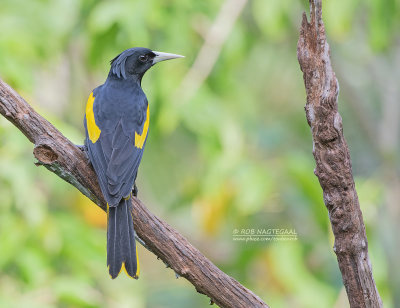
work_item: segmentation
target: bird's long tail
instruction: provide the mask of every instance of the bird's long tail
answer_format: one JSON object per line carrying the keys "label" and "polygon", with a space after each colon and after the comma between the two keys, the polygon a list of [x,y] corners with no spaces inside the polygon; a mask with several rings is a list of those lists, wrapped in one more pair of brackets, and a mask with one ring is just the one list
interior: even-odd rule
{"label": "bird's long tail", "polygon": [[131,204],[130,200],[122,199],[116,207],[108,207],[108,217],[107,240],[107,264],[111,278],[115,279],[124,268],[127,275],[133,278],[138,279],[140,268],[136,249],[135,234],[131,210]]}

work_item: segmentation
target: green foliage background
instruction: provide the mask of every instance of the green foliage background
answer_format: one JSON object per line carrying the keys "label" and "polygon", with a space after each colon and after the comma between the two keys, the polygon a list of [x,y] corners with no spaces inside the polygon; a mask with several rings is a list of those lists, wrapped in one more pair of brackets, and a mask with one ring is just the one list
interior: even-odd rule
{"label": "green foliage background", "polygon": [[[108,61],[127,47],[139,46],[186,55],[185,59],[159,64],[144,77],[143,86],[150,102],[151,117],[149,137],[139,175],[140,198],[159,216],[176,228],[222,269],[259,295],[273,307],[348,307],[333,249],[333,239],[318,180],[314,177],[311,135],[304,116],[305,93],[302,77],[296,57],[296,46],[302,11],[308,11],[307,1],[257,0],[249,1],[229,36],[210,75],[189,100],[182,100],[180,85],[204,42],[204,38],[224,1],[182,1],[2,0],[0,4],[0,75],[43,115],[77,144],[82,144],[84,136],[82,122],[86,100],[92,89],[104,81],[109,68]],[[174,273],[140,246],[141,276],[137,282],[122,276],[114,281],[109,279],[106,268],[105,215],[75,189],[44,169],[35,167],[31,145],[19,131],[4,119],[0,117],[0,307],[206,307],[209,299],[199,294],[185,279],[175,279]],[[341,87],[340,104],[345,133],[351,152],[356,184],[368,234],[370,254],[376,282],[386,307],[400,307],[400,288],[398,222],[399,186],[399,137],[400,21],[400,1],[358,0],[327,1],[323,3],[324,18],[334,66]],[[244,228],[295,228],[299,239],[293,242],[245,243],[232,241],[232,230]]]}

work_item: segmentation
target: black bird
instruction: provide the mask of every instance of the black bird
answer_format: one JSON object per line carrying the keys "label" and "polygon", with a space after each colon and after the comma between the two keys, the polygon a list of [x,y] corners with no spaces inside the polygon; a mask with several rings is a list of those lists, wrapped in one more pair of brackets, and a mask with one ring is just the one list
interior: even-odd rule
{"label": "black bird", "polygon": [[114,280],[124,268],[128,276],[138,279],[140,269],[136,248],[134,227],[131,211],[130,197],[137,194],[136,179],[139,165],[141,161],[149,127],[149,108],[147,99],[141,87],[141,81],[145,72],[158,62],[171,59],[183,57],[179,55],[154,51],[146,48],[132,48],[124,51],[111,61],[111,68],[105,83],[92,91],[87,102],[84,124],[86,132],[85,148],[97,175],[101,190],[107,203],[108,226],[107,231],[107,263],[110,275]]}

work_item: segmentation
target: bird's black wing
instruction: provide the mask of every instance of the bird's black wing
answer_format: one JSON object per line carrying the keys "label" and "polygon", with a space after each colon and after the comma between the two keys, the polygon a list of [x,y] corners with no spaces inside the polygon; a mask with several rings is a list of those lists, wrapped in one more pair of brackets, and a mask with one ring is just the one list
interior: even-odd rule
{"label": "bird's black wing", "polygon": [[[144,146],[147,138],[147,134],[149,118],[148,103],[138,102],[134,108],[129,108],[124,112],[123,107],[123,103],[116,104],[107,100],[108,95],[100,90],[94,92],[92,107],[90,105],[90,97],[89,99],[85,117],[86,141],[89,157],[96,172],[103,195],[109,206],[116,206],[121,199],[128,196],[131,192],[135,181],[139,165],[142,158]],[[98,130],[94,127],[97,126]]]}

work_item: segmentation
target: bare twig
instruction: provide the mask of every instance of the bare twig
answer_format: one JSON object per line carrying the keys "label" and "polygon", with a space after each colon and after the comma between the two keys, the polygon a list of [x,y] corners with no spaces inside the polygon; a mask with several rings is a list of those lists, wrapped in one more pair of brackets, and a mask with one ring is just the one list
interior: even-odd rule
{"label": "bare twig", "polygon": [[223,4],[214,22],[205,36],[205,40],[192,66],[184,78],[178,90],[179,94],[173,97],[180,97],[180,103],[183,104],[192,98],[193,96],[211,72],[217,60],[223,45],[231,31],[237,19],[240,15],[248,0],[226,0]]}
{"label": "bare twig", "polygon": [[[149,212],[142,202],[135,198],[132,198],[134,224],[138,235],[150,250],[166,263],[179,275],[185,278],[193,284],[197,291],[210,297],[211,301],[222,307],[268,307],[259,297],[219,269],[193,246],[180,234],[170,226]],[[31,106],[27,103],[9,86],[0,79],[0,113],[15,125],[35,146],[33,153],[38,161],[37,165],[42,165],[60,177],[74,186],[105,211],[106,205],[101,193],[94,171],[84,153],[58,131],[55,127],[33,110]]]}
{"label": "bare twig", "polygon": [[313,152],[316,163],[315,173],[323,190],[324,202],[329,212],[329,216],[335,238],[334,250],[337,256],[338,262],[351,307],[382,307],[382,303],[373,278],[371,266],[368,254],[368,247],[365,228],[354,183],[349,152],[343,133],[342,120],[338,110],[338,100],[339,86],[331,65],[329,46],[326,40],[325,29],[322,19],[321,0],[310,0],[310,24],[304,12],[298,44],[297,55],[303,75],[307,95],[306,114],[308,123],[311,127],[313,140]]}

